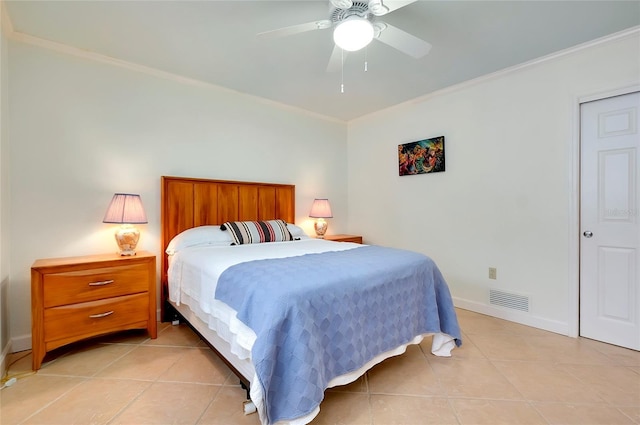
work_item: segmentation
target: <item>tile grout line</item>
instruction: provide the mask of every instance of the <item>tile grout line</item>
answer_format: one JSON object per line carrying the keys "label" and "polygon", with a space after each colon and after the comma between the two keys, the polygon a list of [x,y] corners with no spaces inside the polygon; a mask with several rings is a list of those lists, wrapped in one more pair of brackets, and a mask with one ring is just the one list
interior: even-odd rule
{"label": "tile grout line", "polygon": [[[429,369],[435,378],[438,384],[439,388],[445,392],[445,398],[449,407],[455,418],[458,424],[461,425],[462,423],[457,411],[453,405],[445,386],[443,385],[439,375],[434,369],[429,359],[424,351],[422,344],[418,344],[418,346],[423,355],[424,358],[427,363]],[[460,328],[461,335],[463,333]]]}
{"label": "tile grout line", "polygon": [[[536,407],[533,403],[533,401],[526,397],[514,383],[494,364],[494,360],[487,358],[496,371],[520,394],[522,398],[531,409],[541,418],[548,424],[550,424],[549,419],[540,411]],[[496,361],[501,361],[500,359]]]}
{"label": "tile grout line", "polygon": [[202,418],[211,406],[218,398],[224,387],[224,385],[220,385],[222,386],[219,386],[218,390],[214,396],[204,408],[196,420],[195,420],[194,424],[198,424]]}
{"label": "tile grout line", "polygon": [[145,382],[149,382],[149,383],[145,389],[127,403],[117,412],[113,415],[113,417],[106,421],[106,425],[111,424],[120,416],[148,390],[152,387],[152,383],[148,381]]}
{"label": "tile grout line", "polygon": [[[498,373],[501,376],[513,387],[522,398],[522,401],[516,400],[486,399],[492,401],[509,401],[524,402],[541,418],[548,424],[550,424],[549,420],[533,405],[532,401],[527,398],[522,393],[508,377],[494,364],[495,359],[490,358],[480,347],[473,343],[473,344],[478,350],[482,355],[491,365]],[[470,399],[476,400],[480,398],[475,397]],[[447,398],[451,401],[451,396]],[[496,360],[499,361],[505,361],[503,360]]]}
{"label": "tile grout line", "polygon": [[[22,424],[26,423],[28,420],[41,412],[62,398],[76,388],[84,383],[89,381],[90,378],[85,378],[87,377],[81,379],[80,378],[69,377],[70,379],[80,379],[78,383],[72,386],[66,391],[65,391],[55,398],[49,402],[44,404],[44,405],[26,417],[18,423]],[[40,375],[45,377],[48,375]]]}
{"label": "tile grout line", "polygon": [[[375,397],[379,395],[384,396],[397,396],[406,400],[415,399],[433,400],[446,398],[449,408],[457,422],[453,422],[459,424],[466,424],[469,419],[466,410],[462,409],[458,412],[454,407],[474,406],[491,411],[495,411],[496,407],[492,405],[491,401],[504,402],[505,409],[511,409],[508,404],[513,403],[514,407],[520,405],[519,409],[529,408],[532,416],[536,414],[540,421],[547,424],[552,423],[558,412],[569,411],[574,408],[576,412],[596,405],[600,410],[603,418],[610,418],[615,417],[621,422],[629,420],[633,423],[640,424],[636,406],[623,404],[617,406],[611,398],[620,390],[627,391],[627,395],[639,394],[640,388],[629,384],[633,379],[625,379],[624,383],[614,386],[608,391],[604,388],[599,392],[596,386],[598,381],[588,373],[587,367],[600,366],[607,370],[615,368],[617,373],[627,372],[630,378],[637,378],[640,374],[640,363],[634,364],[635,360],[634,353],[628,353],[604,346],[588,344],[583,344],[584,351],[576,354],[585,354],[585,357],[579,356],[572,356],[573,350],[562,350],[565,346],[571,348],[572,344],[559,344],[549,355],[525,360],[511,359],[498,359],[486,357],[481,349],[472,342],[476,338],[471,337],[466,340],[473,351],[465,353],[464,357],[460,357],[449,359],[442,360],[431,356],[428,344],[423,345],[418,344],[419,353],[414,353],[421,355],[427,362],[434,379],[441,390],[448,388],[442,384],[447,380],[447,374],[437,375],[434,371],[447,364],[454,370],[465,362],[480,360],[486,361],[488,365],[497,370],[498,374],[516,389],[516,393],[522,395],[521,391],[529,392],[529,386],[521,386],[522,391],[518,388],[505,375],[512,370],[516,371],[529,365],[538,365],[564,372],[567,382],[572,382],[578,387],[588,385],[602,403],[585,401],[592,397],[571,397],[582,401],[576,402],[560,400],[568,397],[560,397],[556,400],[545,401],[525,398],[521,400],[509,398],[486,398],[474,396],[458,396],[446,394],[448,391],[439,391],[445,393],[444,397],[437,394],[422,395],[418,394],[399,394],[383,392],[372,392],[369,371],[363,375],[364,392],[367,398],[367,404],[369,411],[369,419],[362,422],[374,425],[379,418],[375,415],[374,407],[379,406],[375,404]],[[127,410],[145,394],[155,383],[170,384],[197,384],[205,386],[216,386],[218,391],[208,400],[203,400],[205,405],[198,417],[194,419],[196,423],[202,421],[206,412],[210,409],[214,402],[221,400],[223,388],[237,388],[239,385],[232,385],[233,379],[233,374],[225,369],[227,373],[220,376],[224,379],[222,384],[213,384],[184,381],[165,381],[160,376],[174,376],[171,374],[167,374],[168,370],[183,361],[186,355],[194,352],[183,349],[201,349],[206,352],[209,347],[190,346],[168,344],[154,345],[148,344],[148,338],[134,344],[125,342],[118,342],[114,343],[100,342],[98,344],[110,345],[114,344],[129,346],[129,349],[90,376],[81,376],[71,375],[74,367],[66,368],[71,371],[67,374],[39,374],[48,382],[46,377],[59,377],[68,378],[67,384],[72,387],[48,403],[28,406],[28,410],[34,409],[33,413],[17,423],[24,424],[29,422],[29,418],[33,418],[42,413],[44,409],[49,409],[55,403],[59,403],[62,398],[69,400],[71,391],[80,392],[79,386],[99,380],[120,381],[135,381],[147,383],[140,386],[140,393],[131,400],[122,400],[126,404],[116,412],[112,414],[110,419],[104,418],[105,424],[116,424],[119,418],[124,418]],[[160,349],[176,349],[176,360],[163,371],[151,380],[111,377],[98,377],[97,375],[140,346],[158,347]],[[598,352],[608,359],[607,363],[601,364],[597,362],[598,357],[592,357],[590,352]],[[487,349],[491,332],[477,334],[486,338],[483,346]],[[74,353],[66,353],[52,360],[57,361],[72,355]],[[362,391],[337,391],[343,393],[362,394]],[[520,374],[511,375],[515,382],[522,383],[517,378]],[[387,387],[382,388],[393,391],[399,388]],[[168,341],[174,340],[173,335],[169,335]],[[586,363],[574,363],[581,360],[586,360]],[[94,350],[88,350],[92,357]],[[589,385],[590,379],[594,381],[593,385]],[[91,356],[85,361],[92,362]],[[500,364],[501,369],[497,368],[496,363]],[[539,398],[545,398],[543,392]],[[95,399],[100,399],[99,393]],[[592,372],[599,374],[599,370]],[[196,386],[194,391],[199,391]],[[500,396],[505,394],[495,393]],[[181,377],[187,375],[175,375]],[[442,403],[443,409],[446,404]],[[117,353],[120,350],[113,350]],[[74,385],[75,380],[79,381]],[[215,416],[215,412],[210,413]],[[67,417],[71,421],[72,417]],[[640,360],[640,356],[636,359]]]}
{"label": "tile grout line", "polygon": [[618,407],[616,407],[619,413],[625,417],[629,418],[633,423],[640,423],[640,422],[636,422],[636,420],[631,416],[627,414]]}
{"label": "tile grout line", "polygon": [[[112,418],[107,421],[107,424],[111,424],[126,411],[156,383],[163,381],[159,381],[160,376],[173,366],[184,356],[184,351],[181,356],[176,361],[170,365],[153,380],[145,380],[129,378],[124,380],[132,380],[142,382],[148,382],[148,386],[118,411]],[[150,338],[145,338],[145,339],[136,344],[132,344],[132,348],[100,370],[103,371],[110,366],[123,358],[135,350],[142,347],[174,348],[192,348],[187,346],[175,346],[155,345],[145,344],[153,340]],[[122,378],[104,377],[106,378],[95,377],[101,379],[123,380]],[[158,337],[169,328],[170,327],[166,327],[158,333]]]}
{"label": "tile grout line", "polygon": [[369,411],[369,425],[374,425],[374,418],[372,400],[370,387],[369,382],[369,371],[368,371],[363,375],[364,377],[365,389],[367,397],[367,404]]}
{"label": "tile grout line", "polygon": [[[66,374],[53,374],[41,373],[39,377],[62,377],[72,379],[79,379],[79,382],[52,400],[33,412],[22,420],[20,423],[24,423],[61,399],[79,386],[92,380],[99,371],[90,376],[78,376]],[[46,363],[45,365],[54,364],[61,359],[63,359],[73,354],[73,351],[69,351],[56,358],[51,361]],[[134,349],[133,348],[127,352],[127,353]],[[126,354],[124,354],[118,358],[120,358]],[[37,375],[37,370],[34,374]],[[108,364],[114,363],[112,362]]]}
{"label": "tile grout line", "polygon": [[[124,406],[106,423],[111,424],[134,404],[144,394],[156,383],[159,381],[160,376],[168,370],[180,360],[184,354],[184,352],[175,362],[170,365],[153,380],[145,380],[145,382],[149,382],[148,386],[135,397],[128,403]],[[122,358],[133,351],[137,348],[143,347],[158,347],[155,345],[149,345],[144,343],[152,340],[148,338],[138,344],[138,346],[130,350],[125,354],[118,359],[118,360]],[[158,333],[158,338],[165,330],[169,327],[165,327],[162,331]],[[164,347],[160,346],[160,348],[168,348]],[[188,348],[186,347],[179,347],[182,348]],[[169,348],[175,348],[174,346]],[[110,365],[114,363],[112,362]]]}

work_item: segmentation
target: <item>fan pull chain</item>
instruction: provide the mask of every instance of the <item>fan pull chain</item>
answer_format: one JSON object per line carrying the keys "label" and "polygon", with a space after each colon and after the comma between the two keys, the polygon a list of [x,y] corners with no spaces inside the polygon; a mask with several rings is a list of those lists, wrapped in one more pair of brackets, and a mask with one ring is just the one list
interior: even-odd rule
{"label": "fan pull chain", "polygon": [[344,51],[345,50],[341,49],[341,93],[344,93]]}
{"label": "fan pull chain", "polygon": [[365,55],[364,68],[364,72],[367,72],[368,70],[368,47],[365,47]]}

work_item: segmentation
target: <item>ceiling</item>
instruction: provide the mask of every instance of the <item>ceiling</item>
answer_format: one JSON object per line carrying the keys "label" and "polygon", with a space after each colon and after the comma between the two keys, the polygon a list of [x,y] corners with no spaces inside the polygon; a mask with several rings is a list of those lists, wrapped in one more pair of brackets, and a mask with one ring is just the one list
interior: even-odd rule
{"label": "ceiling", "polygon": [[[419,97],[437,90],[607,35],[640,25],[640,1],[532,1],[522,0],[500,1],[416,1],[379,19],[429,42],[433,47],[428,55],[415,59],[376,40],[362,51],[350,53],[345,60],[343,71],[326,72],[333,46],[332,29],[317,30],[271,39],[256,37],[257,33],[293,25],[326,19],[329,15],[329,1],[165,1],[43,1],[4,1],[15,32],[65,44],[122,60],[221,86],[346,121]],[[365,57],[368,70],[364,71]]]}

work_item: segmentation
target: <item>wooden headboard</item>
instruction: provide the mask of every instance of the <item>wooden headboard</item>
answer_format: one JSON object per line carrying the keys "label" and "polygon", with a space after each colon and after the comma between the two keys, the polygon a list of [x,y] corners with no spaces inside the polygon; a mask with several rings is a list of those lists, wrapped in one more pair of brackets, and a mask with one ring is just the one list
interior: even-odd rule
{"label": "wooden headboard", "polygon": [[217,225],[229,221],[282,219],[289,223],[295,223],[295,185],[263,183],[162,176],[161,181],[161,251],[162,255],[161,288],[161,300],[162,320],[168,320],[165,316],[165,303],[168,296],[167,285],[168,258],[164,251],[173,237],[186,229],[204,225]]}

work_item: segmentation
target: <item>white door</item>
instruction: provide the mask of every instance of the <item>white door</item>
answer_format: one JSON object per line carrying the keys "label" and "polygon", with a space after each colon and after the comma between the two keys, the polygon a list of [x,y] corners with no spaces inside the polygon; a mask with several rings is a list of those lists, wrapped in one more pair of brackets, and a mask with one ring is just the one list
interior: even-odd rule
{"label": "white door", "polygon": [[580,285],[580,335],[586,337],[633,349],[640,350],[640,215],[639,211],[640,187],[640,136],[638,132],[640,117],[640,92],[629,94],[581,104],[581,202]]}

